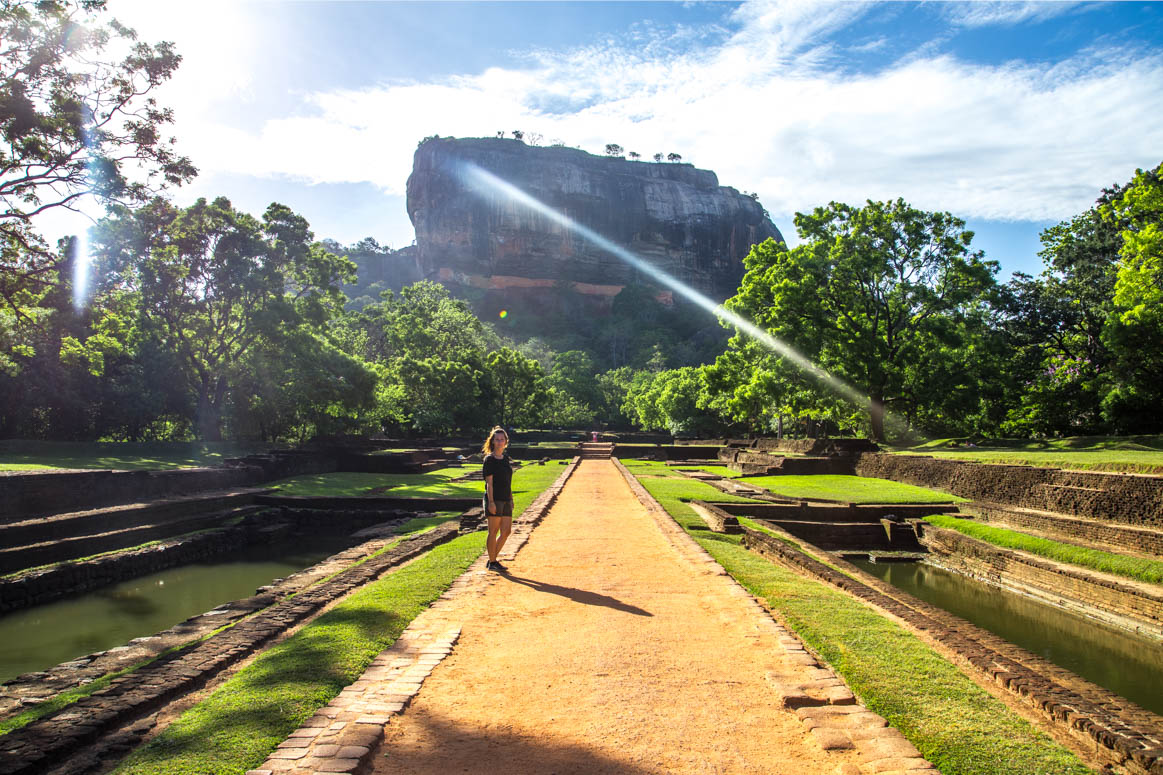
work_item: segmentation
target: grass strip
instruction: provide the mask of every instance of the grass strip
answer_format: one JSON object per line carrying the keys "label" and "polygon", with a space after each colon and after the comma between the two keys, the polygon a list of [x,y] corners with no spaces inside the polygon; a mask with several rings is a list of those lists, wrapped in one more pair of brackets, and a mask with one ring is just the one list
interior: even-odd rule
{"label": "grass strip", "polygon": [[782,475],[747,477],[741,481],[771,490],[776,495],[791,498],[815,498],[854,503],[939,503],[962,502],[966,499],[934,490],[884,479],[846,475]]}
{"label": "grass strip", "polygon": [[701,529],[702,523],[670,480],[642,477],[641,482],[681,526],[751,593],[765,600],[804,641],[823,656],[867,706],[903,733],[945,775],[1078,775],[1091,772],[1074,755],[993,697],[912,633],[839,590],[800,575],[742,548],[740,536],[711,533]]}
{"label": "grass strip", "polygon": [[1028,552],[1048,559],[1071,564],[1154,584],[1163,584],[1163,562],[1150,559],[1133,557],[1056,541],[947,515],[934,515],[925,518],[933,525],[954,530],[971,537],[996,546]]}
{"label": "grass strip", "polygon": [[[408,624],[452,583],[479,556],[485,545],[485,534],[478,531],[437,547],[413,562],[356,591],[292,637],[266,651],[141,748],[137,749],[114,771],[120,775],[236,775],[260,764],[289,734],[362,674],[376,655],[396,641]],[[515,514],[519,515],[564,470],[560,465],[524,466],[513,474]]]}

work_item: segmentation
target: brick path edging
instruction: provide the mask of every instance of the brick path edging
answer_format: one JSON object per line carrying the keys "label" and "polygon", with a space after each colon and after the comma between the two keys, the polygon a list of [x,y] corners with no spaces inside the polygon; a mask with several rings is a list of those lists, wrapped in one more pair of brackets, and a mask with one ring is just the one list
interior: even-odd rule
{"label": "brick path edging", "polygon": [[728,584],[732,594],[741,599],[758,627],[775,635],[788,660],[803,667],[808,680],[789,679],[772,673],[767,678],[782,707],[795,712],[807,731],[824,751],[856,750],[861,763],[840,765],[837,775],[891,775],[937,771],[905,737],[882,717],[859,704],[847,684],[821,659],[807,648],[796,634],[775,618],[775,614],[740,584],[701,546],[687,533],[619,460],[613,459],[614,463],[635,495],[677,550],[690,560],[704,565]]}
{"label": "brick path edging", "polygon": [[[434,668],[452,651],[461,631],[461,625],[442,619],[449,601],[466,593],[482,591],[478,583],[485,559],[483,555],[470,565],[437,600],[410,623],[393,645],[381,652],[362,675],[282,742],[260,767],[246,771],[246,775],[313,775],[317,773],[356,773],[369,766],[383,737],[384,729],[393,716],[403,713]],[[544,490],[514,521],[513,532],[499,558],[512,560],[527,541],[533,529],[541,523],[581,460],[576,456],[552,484]]]}

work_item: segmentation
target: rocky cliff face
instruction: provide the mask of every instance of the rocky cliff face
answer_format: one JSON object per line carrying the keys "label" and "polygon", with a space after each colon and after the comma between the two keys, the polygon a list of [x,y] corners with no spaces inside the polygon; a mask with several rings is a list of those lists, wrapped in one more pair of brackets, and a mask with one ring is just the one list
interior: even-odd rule
{"label": "rocky cliff face", "polygon": [[571,283],[580,293],[610,297],[630,282],[652,282],[618,258],[588,242],[565,227],[515,201],[499,191],[472,186],[463,173],[466,162],[478,166],[684,282],[720,301],[734,293],[743,274],[742,260],[753,244],[782,235],[765,215],[759,203],[729,187],[720,187],[715,173],[683,164],[646,162],[596,156],[571,148],[529,146],[514,139],[429,139],[418,148],[407,186],[407,207],[416,231],[417,264],[431,278],[496,291]]}

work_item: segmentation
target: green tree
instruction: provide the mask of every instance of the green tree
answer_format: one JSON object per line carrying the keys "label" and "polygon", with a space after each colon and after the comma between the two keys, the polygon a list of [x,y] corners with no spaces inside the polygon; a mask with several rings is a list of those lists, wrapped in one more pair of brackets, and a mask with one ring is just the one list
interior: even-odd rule
{"label": "green tree", "polygon": [[623,148],[620,144],[612,143],[605,146],[605,154],[612,157],[621,157],[623,154]]}
{"label": "green tree", "polygon": [[1155,431],[1163,426],[1158,410],[1163,397],[1163,164],[1153,170],[1138,170],[1133,180],[1102,209],[1104,217],[1121,226],[1118,270],[1113,295],[1114,310],[1108,321],[1104,339],[1114,350],[1114,369],[1118,382],[1104,397],[1104,413],[1117,430]]}
{"label": "green tree", "polygon": [[[171,76],[181,60],[169,42],[152,45],[137,41],[135,33],[113,21],[102,24],[95,20],[104,10],[104,0],[5,1],[0,7],[0,137],[0,297],[14,316],[31,317],[40,297],[56,280],[64,254],[49,247],[34,225],[38,215],[54,208],[77,207],[81,198],[90,194],[100,203],[142,203],[166,184],[179,184],[192,178],[196,172],[190,161],[174,152],[173,141],[162,136],[165,126],[174,120],[171,111],[161,107],[148,95]],[[130,47],[124,58],[115,58],[108,52],[122,42]]]}
{"label": "green tree", "polygon": [[664,430],[674,434],[711,435],[725,429],[725,422],[706,401],[707,389],[703,369],[696,367],[683,367],[678,369],[655,372],[640,372],[631,382],[626,394],[626,410],[643,430]]}
{"label": "green tree", "polygon": [[506,427],[519,424],[527,427],[531,424],[535,424],[546,404],[547,396],[544,384],[544,373],[539,363],[508,347],[503,347],[488,354],[485,359],[490,387],[498,412],[499,424]]}
{"label": "green tree", "polygon": [[572,397],[578,404],[586,407],[592,412],[600,402],[600,398],[593,361],[589,354],[580,350],[571,350],[559,353],[555,356],[552,370],[547,378],[548,385]]}
{"label": "green tree", "polygon": [[959,365],[931,360],[949,350],[933,350],[933,337],[954,335],[956,321],[993,288],[997,266],[969,248],[973,234],[964,229],[964,222],[947,213],[923,212],[899,200],[889,203],[869,201],[862,209],[837,203],[794,218],[803,242],[793,250],[771,240],[754,247],[745,261],[747,272],[737,295],[725,303],[728,308],[747,317],[812,360],[826,371],[858,388],[868,397],[871,434],[883,441],[885,405],[902,407],[924,396],[909,383],[909,364],[927,362],[932,369],[956,369]]}
{"label": "green tree", "polygon": [[306,220],[279,204],[272,204],[260,220],[234,209],[228,200],[222,197],[209,204],[203,198],[184,210],[159,199],[138,210],[119,207],[95,228],[94,243],[110,287],[137,295],[141,329],[177,356],[181,376],[196,401],[196,426],[201,439],[220,439],[222,434],[222,413],[237,382],[238,369],[257,348],[278,346],[305,328],[320,328],[343,307],[342,283],[351,279],[354,269],[351,263],[330,253],[314,242]]}
{"label": "green tree", "polygon": [[386,386],[380,407],[386,425],[406,432],[427,433],[447,433],[457,430],[478,431],[490,423],[491,386],[485,361],[487,353],[502,346],[496,333],[478,319],[464,301],[452,298],[445,287],[430,281],[422,281],[403,288],[400,294],[385,292],[381,301],[362,308],[360,325],[366,336],[364,358],[382,366]]}

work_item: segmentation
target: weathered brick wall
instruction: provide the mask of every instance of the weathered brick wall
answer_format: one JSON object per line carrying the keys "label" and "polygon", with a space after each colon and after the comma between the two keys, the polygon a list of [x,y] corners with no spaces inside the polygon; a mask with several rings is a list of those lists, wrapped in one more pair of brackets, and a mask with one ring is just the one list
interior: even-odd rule
{"label": "weathered brick wall", "polygon": [[639,458],[673,460],[715,460],[719,454],[721,447],[717,445],[701,445],[691,444],[654,446],[656,447],[640,446],[631,446],[624,444],[619,444],[614,447],[613,456],[626,459],[635,459]]}
{"label": "weathered brick wall", "polygon": [[853,455],[868,452],[875,452],[878,448],[876,444],[867,439],[825,438],[784,439],[765,437],[753,439],[731,439],[726,442],[731,447],[752,449],[767,452],[809,455]]}
{"label": "weathered brick wall", "polygon": [[1098,614],[1110,623],[1137,630],[1158,638],[1163,638],[1163,593],[1153,594],[1143,589],[1090,574],[1084,571],[1024,556],[966,536],[956,531],[924,525],[922,543],[939,557],[941,564],[964,574],[999,586],[1032,588],[1042,593],[1043,600],[1074,601],[1076,605],[1064,605],[1072,610],[1086,611],[1090,615]]}
{"label": "weathered brick wall", "polygon": [[870,453],[859,456],[856,467],[857,475],[888,479],[941,490],[971,499],[1055,512],[1140,527],[1163,528],[1163,477],[1132,474],[1068,471],[1051,468],[990,464],[908,455]]}

